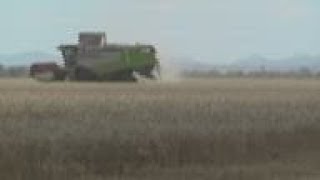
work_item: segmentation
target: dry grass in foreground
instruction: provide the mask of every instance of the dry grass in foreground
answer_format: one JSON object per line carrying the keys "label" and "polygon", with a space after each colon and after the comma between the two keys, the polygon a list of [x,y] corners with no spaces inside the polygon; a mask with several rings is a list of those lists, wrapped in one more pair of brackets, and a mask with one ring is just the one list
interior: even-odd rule
{"label": "dry grass in foreground", "polygon": [[184,179],[259,180],[282,179],[286,180],[305,179],[311,180],[320,178],[320,143],[320,80],[305,80],[217,79],[202,81],[186,81],[171,83],[118,84],[106,83],[102,84],[90,83],[40,83],[29,80],[0,80],[0,180],[86,179],[91,180],[114,179]]}

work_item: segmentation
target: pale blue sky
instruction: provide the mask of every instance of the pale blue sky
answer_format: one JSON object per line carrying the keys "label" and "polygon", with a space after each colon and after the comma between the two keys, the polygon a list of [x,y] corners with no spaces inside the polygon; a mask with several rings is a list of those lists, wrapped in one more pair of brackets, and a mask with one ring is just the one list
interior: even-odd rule
{"label": "pale blue sky", "polygon": [[78,31],[98,30],[107,32],[109,41],[134,43],[138,42],[155,44],[159,49],[162,57],[188,57],[210,62],[227,62],[256,54],[272,58],[285,57],[297,54],[306,54],[315,55],[320,54],[320,0],[314,0],[30,0],[26,1],[18,0],[0,0],[0,6],[1,36],[0,53],[26,52],[39,50],[51,53],[56,53],[55,47],[62,43],[76,42]]}

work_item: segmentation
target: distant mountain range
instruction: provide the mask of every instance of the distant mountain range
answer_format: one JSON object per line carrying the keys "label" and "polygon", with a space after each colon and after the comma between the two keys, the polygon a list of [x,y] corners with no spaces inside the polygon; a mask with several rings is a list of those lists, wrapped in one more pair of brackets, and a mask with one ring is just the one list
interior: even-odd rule
{"label": "distant mountain range", "polygon": [[231,64],[230,67],[247,71],[251,71],[263,69],[267,70],[276,71],[285,71],[298,70],[302,68],[307,68],[313,71],[319,71],[320,69],[320,55],[318,56],[302,55],[296,55],[291,57],[280,59],[268,59],[261,56],[253,56],[243,59],[238,60]]}
{"label": "distant mountain range", "polygon": [[[273,71],[283,71],[298,70],[302,68],[308,68],[313,71],[320,71],[320,55],[316,56],[304,55],[296,55],[291,57],[280,59],[268,59],[262,56],[256,55],[245,58],[237,60],[232,63],[227,64],[223,65],[214,65],[214,64],[196,60],[189,58],[173,58],[160,61],[164,66],[176,69],[180,71],[188,71],[192,70],[205,71],[213,69],[222,70],[233,70],[254,71],[263,69]],[[35,62],[61,62],[61,57],[56,54],[52,54],[39,51],[39,52],[14,53],[12,54],[0,54],[0,64],[7,66],[22,65],[28,66]]]}
{"label": "distant mountain range", "polygon": [[298,55],[286,58],[280,59],[268,59],[262,56],[254,55],[256,56],[251,56],[247,58],[239,59],[231,63],[223,65],[216,65],[199,61],[194,60],[185,58],[176,59],[171,62],[175,65],[175,67],[179,68],[183,70],[191,70],[204,71],[213,69],[226,71],[229,70],[255,71],[263,69],[269,71],[294,71],[299,70],[302,68],[307,68],[312,71],[320,71],[320,55],[318,56],[302,55]]}

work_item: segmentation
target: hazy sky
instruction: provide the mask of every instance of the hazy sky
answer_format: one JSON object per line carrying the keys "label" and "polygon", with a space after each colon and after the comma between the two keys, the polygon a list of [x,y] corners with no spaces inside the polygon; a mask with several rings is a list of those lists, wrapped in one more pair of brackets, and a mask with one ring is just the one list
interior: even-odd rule
{"label": "hazy sky", "polygon": [[18,0],[1,0],[0,5],[1,36],[0,53],[5,53],[35,51],[39,50],[51,53],[56,53],[55,47],[61,43],[76,42],[78,31],[98,30],[107,32],[109,41],[116,42],[136,42],[153,43],[159,48],[161,55],[172,57],[188,57],[213,62],[227,62],[232,60],[257,54],[269,57],[284,57],[296,54],[309,54],[313,55],[320,54],[320,0],[314,0],[30,0],[26,1]]}

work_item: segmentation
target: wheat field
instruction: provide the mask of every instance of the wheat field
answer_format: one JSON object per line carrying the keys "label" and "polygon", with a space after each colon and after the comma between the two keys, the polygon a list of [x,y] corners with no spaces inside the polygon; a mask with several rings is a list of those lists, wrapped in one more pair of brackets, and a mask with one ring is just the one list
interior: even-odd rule
{"label": "wheat field", "polygon": [[271,180],[290,180],[301,179],[314,180],[320,178],[320,79],[251,79],[222,78],[202,80],[184,80],[173,82],[113,83],[42,83],[27,79],[0,79],[0,180],[19,180],[82,179],[89,180],[116,179],[134,180],[147,179],[172,179]]}

